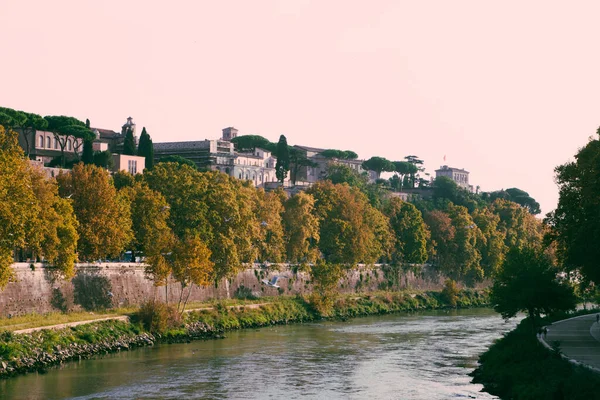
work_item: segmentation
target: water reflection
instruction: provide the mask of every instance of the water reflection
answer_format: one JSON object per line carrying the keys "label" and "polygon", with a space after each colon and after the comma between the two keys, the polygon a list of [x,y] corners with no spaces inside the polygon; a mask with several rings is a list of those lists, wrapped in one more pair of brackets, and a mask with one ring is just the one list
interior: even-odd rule
{"label": "water reflection", "polygon": [[433,312],[420,314],[362,318],[349,321],[293,325],[229,333],[227,339],[179,345],[157,346],[64,365],[45,374],[32,374],[0,382],[0,399],[130,399],[134,398],[153,399],[183,398],[222,399],[305,398],[348,399],[404,399],[495,398],[480,391],[482,386],[471,384],[467,374],[474,368],[479,354],[495,339],[514,327],[515,322],[505,324],[498,315],[489,310],[467,310],[456,312]]}

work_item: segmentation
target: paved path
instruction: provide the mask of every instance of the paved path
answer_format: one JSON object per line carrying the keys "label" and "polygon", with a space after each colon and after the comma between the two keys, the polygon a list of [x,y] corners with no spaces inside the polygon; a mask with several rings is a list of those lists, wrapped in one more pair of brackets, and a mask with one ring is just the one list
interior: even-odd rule
{"label": "paved path", "polygon": [[[108,317],[89,320],[66,323],[48,326],[44,326],[13,331],[13,333],[20,334],[25,334],[41,330],[50,329],[59,329],[97,322],[111,320],[115,320],[128,321],[130,317],[126,316],[114,316],[112,317]],[[243,309],[256,309],[262,306],[270,303],[260,303],[256,304],[237,305],[228,306],[229,309],[234,309],[238,310]],[[215,307],[204,307],[202,308],[197,308],[185,310],[185,312],[201,311],[206,310],[211,310]]]}
{"label": "paved path", "polygon": [[600,372],[600,326],[596,321],[596,314],[590,314],[556,322],[547,326],[547,334],[545,338],[543,337],[539,340],[544,344],[551,347],[555,342],[559,342],[560,349],[565,356],[572,361],[586,365]]}

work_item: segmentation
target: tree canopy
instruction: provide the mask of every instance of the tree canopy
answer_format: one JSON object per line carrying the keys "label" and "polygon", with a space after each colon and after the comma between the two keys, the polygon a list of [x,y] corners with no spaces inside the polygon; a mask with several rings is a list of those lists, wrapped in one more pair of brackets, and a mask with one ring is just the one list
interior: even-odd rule
{"label": "tree canopy", "polygon": [[375,156],[365,161],[364,161],[362,165],[364,169],[369,170],[375,171],[377,174],[377,178],[379,178],[382,172],[386,171],[388,172],[392,172],[396,169],[393,163],[385,158]]}
{"label": "tree canopy", "polygon": [[281,135],[278,143],[276,148],[277,160],[275,168],[276,172],[276,176],[279,182],[283,183],[290,169],[290,158],[288,146],[286,137],[283,135]]}
{"label": "tree canopy", "polygon": [[262,136],[258,135],[242,135],[234,138],[230,141],[234,144],[236,151],[243,152],[253,152],[257,148],[262,148],[276,154],[277,148],[277,144],[271,142],[267,139]]}
{"label": "tree canopy", "polygon": [[335,158],[345,160],[354,160],[358,158],[358,154],[352,151],[348,150],[345,151],[341,150],[331,149],[327,149],[318,154],[322,156],[328,158]]}
{"label": "tree canopy", "polygon": [[143,127],[142,132],[140,136],[138,147],[138,155],[145,158],[145,168],[152,169],[154,162],[154,149],[152,140],[150,136],[147,132],[145,127]]}
{"label": "tree canopy", "polygon": [[128,155],[136,155],[137,152],[136,149],[135,137],[134,136],[132,128],[128,128],[126,132],[124,141],[123,154]]}
{"label": "tree canopy", "polygon": [[492,289],[490,298],[495,310],[506,319],[514,317],[520,311],[526,312],[531,320],[534,327],[540,314],[549,314],[559,311],[574,309],[576,304],[576,299],[572,289],[566,282],[559,280],[557,276],[558,270],[554,267],[545,254],[535,249],[525,247],[523,248],[513,248],[507,253],[506,258],[499,272],[496,276]]}

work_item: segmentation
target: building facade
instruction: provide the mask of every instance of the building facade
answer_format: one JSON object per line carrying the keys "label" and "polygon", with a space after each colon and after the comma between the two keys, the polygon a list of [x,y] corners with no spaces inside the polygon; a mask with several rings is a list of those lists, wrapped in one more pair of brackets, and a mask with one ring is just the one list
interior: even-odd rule
{"label": "building facade", "polygon": [[277,182],[275,171],[276,159],[268,150],[258,148],[251,152],[236,152],[231,140],[237,136],[238,130],[233,127],[227,127],[222,130],[222,138],[215,140],[208,139],[197,141],[154,143],[155,162],[160,162],[161,158],[168,156],[179,156],[193,161],[199,169],[209,169],[222,172],[235,178],[252,181],[255,187],[265,187],[268,183]]}
{"label": "building facade", "polygon": [[444,165],[439,169],[435,171],[436,175],[436,178],[441,177],[447,177],[451,179],[459,186],[463,188],[472,192],[473,190],[473,186],[469,184],[469,172],[463,169],[451,167]]}
{"label": "building facade", "polygon": [[306,158],[315,163],[315,166],[303,166],[299,168],[296,178],[296,182],[300,184],[312,184],[320,180],[326,179],[329,165],[332,164],[338,164],[347,166],[360,174],[366,173],[368,177],[369,182],[374,182],[377,178],[376,173],[373,171],[365,170],[362,166],[364,160],[352,160],[332,158],[322,156],[321,153],[326,149],[297,145],[293,147],[299,151]]}
{"label": "building facade", "polygon": [[83,140],[62,135],[54,134],[53,132],[36,130],[28,130],[16,129],[19,135],[19,143],[25,153],[29,158],[46,164],[50,162],[55,158],[61,156],[64,146],[64,153],[66,157],[72,156],[79,153],[83,150]]}

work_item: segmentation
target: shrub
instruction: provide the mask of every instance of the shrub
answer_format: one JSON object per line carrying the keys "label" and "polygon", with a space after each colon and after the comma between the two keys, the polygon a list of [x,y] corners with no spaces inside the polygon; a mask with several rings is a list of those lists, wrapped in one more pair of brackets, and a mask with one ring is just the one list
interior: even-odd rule
{"label": "shrub", "polygon": [[162,334],[168,330],[177,328],[182,325],[182,318],[176,308],[170,305],[160,302],[150,301],[143,304],[138,312],[131,318],[134,323],[140,322],[143,325],[145,329],[152,333],[157,333]]}
{"label": "shrub", "polygon": [[458,295],[460,291],[457,286],[455,281],[451,279],[446,279],[445,284],[442,294],[445,300],[450,306],[455,307],[457,306]]}

